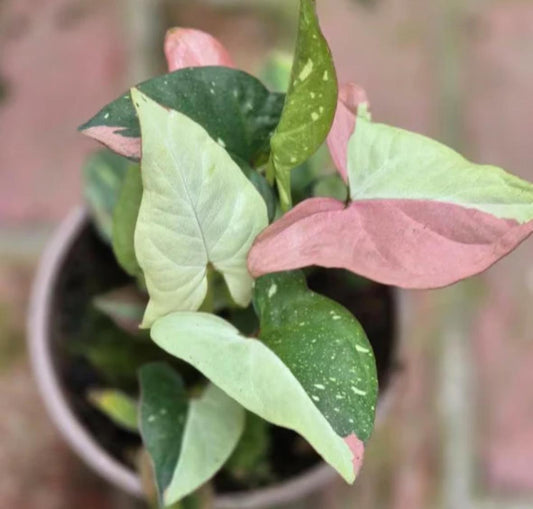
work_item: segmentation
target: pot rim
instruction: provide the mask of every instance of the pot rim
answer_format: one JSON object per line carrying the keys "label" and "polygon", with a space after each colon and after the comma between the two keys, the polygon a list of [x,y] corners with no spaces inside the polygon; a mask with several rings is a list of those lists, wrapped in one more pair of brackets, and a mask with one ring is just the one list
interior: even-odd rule
{"label": "pot rim", "polygon": [[[49,334],[52,309],[54,283],[78,233],[88,221],[88,212],[86,207],[80,206],[70,212],[57,228],[47,245],[39,263],[31,292],[27,324],[27,338],[29,353],[33,374],[49,417],[75,453],[103,478],[129,494],[138,497],[143,497],[142,483],[136,473],[109,455],[80,422],[68,404],[54,366]],[[269,487],[238,493],[220,495],[215,498],[215,509],[259,509],[293,501],[307,494],[317,491],[337,478],[336,472],[327,464],[322,463],[297,476]],[[392,371],[385,395],[378,402],[377,425],[382,421],[392,398],[393,387],[397,385]],[[402,339],[404,313],[400,305],[397,314],[397,334],[396,351]]]}

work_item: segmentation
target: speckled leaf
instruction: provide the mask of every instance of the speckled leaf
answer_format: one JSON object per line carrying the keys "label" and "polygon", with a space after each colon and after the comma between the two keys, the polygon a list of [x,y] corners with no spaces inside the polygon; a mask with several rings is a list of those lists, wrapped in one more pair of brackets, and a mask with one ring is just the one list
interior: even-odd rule
{"label": "speckled leaf", "polygon": [[280,122],[271,140],[271,153],[268,170],[269,181],[276,179],[282,207],[285,211],[291,206],[290,177],[291,170],[306,161],[324,143],[332,124],[337,104],[337,82],[335,68],[327,42],[321,32],[317,16],[315,0],[300,0],[300,16],[298,34],[290,84]]}
{"label": "speckled leaf", "polygon": [[[283,94],[271,93],[255,78],[241,71],[222,67],[199,67],[183,69],[145,81],[138,86],[139,90],[163,106],[179,111],[204,127],[211,137],[225,147],[231,153],[251,163],[268,149],[268,141],[279,120],[284,98]],[[130,158],[140,158],[140,131],[139,122],[129,92],[105,107],[94,117],[79,128],[83,133],[102,142],[113,150]]]}
{"label": "speckled leaf", "polygon": [[124,178],[131,163],[126,159],[107,150],[102,150],[92,155],[87,161],[84,167],[84,196],[95,225],[103,238],[107,241],[111,242],[112,232],[112,216]]}
{"label": "speckled leaf", "polygon": [[519,223],[524,223],[533,219],[533,185],[496,167],[471,163],[450,148],[426,137],[400,129],[372,122],[360,117],[357,121],[357,128],[349,143],[348,156],[348,173],[352,199],[357,201],[382,199],[409,200],[428,200],[456,205],[487,213],[498,218],[515,220]]}
{"label": "speckled leaf", "polygon": [[183,28],[174,28],[167,31],[165,39],[164,50],[169,72],[188,67],[217,66],[235,67],[229,54],[222,44],[211,35],[197,29]]}
{"label": "speckled leaf", "polygon": [[165,491],[172,481],[176,467],[182,450],[183,436],[185,430],[189,405],[187,396],[183,382],[178,373],[165,363],[154,363],[144,365],[139,371],[139,379],[141,391],[140,412],[140,430],[144,445],[152,460],[155,477],[159,495],[163,498]]}
{"label": "speckled leaf", "polygon": [[142,277],[142,271],[137,261],[134,246],[134,234],[138,215],[142,197],[142,179],[139,167],[138,165],[131,165],[126,173],[113,214],[112,245],[115,256],[123,269],[129,274],[134,277]]}
{"label": "speckled leaf", "polygon": [[157,344],[169,353],[191,364],[218,386],[247,409],[274,424],[294,430],[299,433],[350,483],[354,480],[362,459],[362,442],[350,435],[347,440],[340,436],[320,411],[302,385],[281,359],[260,340],[245,338],[235,327],[218,316],[204,313],[177,312],[156,320],[151,330],[152,337]]}
{"label": "speckled leaf", "polygon": [[181,453],[173,475],[172,480],[165,492],[164,501],[168,506],[190,494],[212,477],[224,464],[234,450],[243,432],[245,420],[245,409],[214,385],[209,385],[200,398],[191,400],[183,437]]}
{"label": "speckled leaf", "polygon": [[189,495],[211,478],[222,466],[232,453],[243,431],[245,414],[244,409],[216,386],[209,385],[198,399],[188,401],[181,377],[165,363],[154,363],[142,367],[140,371],[141,399],[141,434],[145,445],[152,459],[159,495],[164,505],[169,506]]}
{"label": "speckled leaf", "polygon": [[207,293],[207,267],[209,263],[223,275],[233,298],[238,305],[247,306],[251,299],[252,279],[247,271],[246,256],[254,238],[268,223],[266,205],[261,196],[224,149],[197,123],[177,111],[168,111],[134,88],[132,95],[139,114],[142,130],[143,154],[142,162],[143,196],[135,234],[135,252],[144,274],[150,299],[142,325],[147,328],[159,317],[176,310],[195,310],[200,307]]}
{"label": "speckled leaf", "polygon": [[260,317],[260,338],[290,369],[336,432],[344,437],[354,434],[362,441],[367,441],[373,430],[377,392],[377,377],[375,361],[371,346],[362,327],[349,311],[335,301],[308,290],[303,272],[298,271],[265,275],[255,282],[254,301]]}
{"label": "speckled leaf", "polygon": [[119,427],[131,432],[138,432],[137,412],[138,414],[137,402],[132,398],[123,392],[112,389],[105,389],[103,390],[93,390],[89,392],[89,400],[94,406],[108,417]]}

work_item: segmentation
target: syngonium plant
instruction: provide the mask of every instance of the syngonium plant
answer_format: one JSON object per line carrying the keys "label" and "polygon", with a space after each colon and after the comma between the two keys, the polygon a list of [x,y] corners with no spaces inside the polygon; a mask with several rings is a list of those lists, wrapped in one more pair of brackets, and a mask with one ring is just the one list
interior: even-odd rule
{"label": "syngonium plant", "polygon": [[[150,79],[106,106],[80,129],[124,158],[109,153],[97,157],[96,170],[88,175],[113,182],[120,193],[93,207],[102,235],[109,237],[120,265],[150,297],[140,324],[162,350],[198,370],[209,382],[189,388],[173,365],[146,362],[139,371],[140,399],[138,403],[114,390],[93,393],[92,400],[119,424],[139,431],[152,463],[161,505],[171,505],[194,493],[225,465],[241,442],[247,414],[297,432],[349,483],[354,482],[363,461],[364,446],[373,431],[378,392],[376,366],[371,346],[357,319],[341,305],[308,289],[303,267],[343,268],[375,281],[404,288],[440,288],[482,271],[515,248],[533,229],[533,185],[494,167],[472,164],[451,149],[426,137],[372,121],[365,92],[353,83],[338,88],[334,63],[318,22],[314,0],[301,0],[297,42],[287,94],[271,92],[256,78],[235,68],[225,48],[211,36],[193,29],[170,30],[164,45],[170,73]],[[341,197],[319,195],[310,188],[297,206],[292,205],[291,172],[310,159],[326,141],[338,172],[336,185]],[[96,305],[126,322],[143,304],[103,298]],[[225,309],[246,309],[254,325],[247,330],[216,314]],[[97,172],[114,165],[105,178]]]}

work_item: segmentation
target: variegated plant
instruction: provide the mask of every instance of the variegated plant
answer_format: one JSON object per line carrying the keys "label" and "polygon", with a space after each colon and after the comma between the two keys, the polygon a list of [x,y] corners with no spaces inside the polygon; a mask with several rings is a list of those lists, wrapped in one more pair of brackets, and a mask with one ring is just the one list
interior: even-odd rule
{"label": "variegated plant", "polygon": [[[94,158],[88,170],[88,196],[100,234],[111,242],[119,264],[134,278],[133,286],[97,298],[96,306],[132,333],[138,323],[161,349],[206,377],[190,385],[174,366],[147,358],[139,373],[139,401],[121,391],[105,390],[92,392],[89,399],[119,425],[139,432],[152,462],[160,503],[169,507],[197,491],[229,460],[246,432],[246,414],[298,432],[348,483],[354,481],[362,463],[365,443],[372,435],[378,392],[375,359],[369,342],[358,320],[341,305],[308,289],[302,268],[313,265],[345,269],[382,283],[408,288],[437,288],[481,272],[513,249],[533,231],[533,186],[495,167],[474,165],[447,147],[422,136],[372,121],[366,92],[351,83],[339,89],[330,50],[317,22],[315,0],[301,0],[297,45],[287,95],[271,92],[257,79],[236,69],[226,49],[214,38],[197,30],[181,29],[168,32],[165,48],[170,73],[142,83],[105,107],[80,129],[128,160],[110,154]],[[329,186],[316,186],[292,209],[291,171],[309,159],[327,140],[338,174],[331,197],[312,192]],[[246,332],[217,314],[223,310],[245,308],[256,325]],[[140,331],[134,340],[145,346],[146,339]],[[148,291],[145,303],[135,288]]]}

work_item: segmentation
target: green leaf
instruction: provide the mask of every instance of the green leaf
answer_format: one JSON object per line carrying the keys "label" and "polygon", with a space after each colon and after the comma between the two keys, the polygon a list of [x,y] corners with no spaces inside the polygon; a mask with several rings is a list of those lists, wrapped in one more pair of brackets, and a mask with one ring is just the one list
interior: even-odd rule
{"label": "green leaf", "polygon": [[111,241],[112,231],[112,216],[113,212],[123,180],[131,163],[126,159],[107,150],[101,150],[90,156],[85,165],[83,170],[84,178],[84,196],[95,225],[102,237],[107,241]]}
{"label": "green leaf", "polygon": [[138,432],[137,412],[138,414],[137,402],[132,398],[123,392],[111,389],[93,390],[89,392],[89,399],[91,403],[114,422],[118,426],[128,431],[134,432]]}
{"label": "green leaf", "polygon": [[112,246],[116,258],[121,266],[126,272],[134,277],[142,277],[142,272],[136,258],[134,246],[134,234],[143,193],[141,172],[138,165],[131,165],[126,173],[122,187],[113,214]]}
{"label": "green leaf", "polygon": [[321,32],[317,16],[315,0],[301,0],[298,36],[289,89],[279,124],[271,140],[271,153],[267,174],[271,183],[276,178],[282,209],[287,210],[291,207],[290,178],[291,170],[304,162],[317,151],[328,135],[335,115],[338,91],[336,73],[329,47]]}
{"label": "green leaf", "polygon": [[152,459],[159,493],[165,505],[171,505],[189,495],[215,474],[231,454],[241,435],[244,424],[244,410],[217,387],[211,385],[204,392],[200,398],[189,402],[180,376],[166,364],[158,363],[143,366],[140,372],[141,396],[141,432],[144,443]]}
{"label": "green leaf", "polygon": [[471,163],[448,147],[421,135],[385,125],[370,122],[362,117],[357,119],[357,128],[349,141],[348,156],[348,170],[352,200],[397,199],[430,200],[448,203],[479,210],[500,218],[511,219],[523,223],[533,219],[533,185],[496,167]]}
{"label": "green leaf", "polygon": [[[268,141],[279,120],[284,98],[284,94],[270,93],[260,81],[244,72],[224,67],[200,67],[183,69],[145,81],[138,86],[139,90],[163,106],[179,111],[204,127],[211,137],[223,144],[230,153],[252,163],[268,149]],[[135,156],[131,141],[139,138],[140,134],[139,122],[129,94],[125,94],[105,107],[94,117],[79,129],[85,133],[100,140],[119,151],[122,143],[111,138],[123,138],[127,145],[127,153],[131,156]]]}
{"label": "green leaf", "polygon": [[265,275],[256,281],[254,302],[259,314],[261,326],[260,338],[283,362],[291,371],[339,436],[346,437],[354,433],[361,441],[368,441],[373,430],[378,389],[376,365],[371,346],[362,327],[349,311],[337,302],[308,290],[303,272],[296,271]]}
{"label": "green leaf", "polygon": [[350,447],[335,431],[292,372],[273,351],[260,341],[243,337],[236,328],[221,318],[211,314],[188,312],[177,312],[158,319],[151,329],[152,338],[158,345],[169,353],[191,364],[234,399],[246,408],[273,424],[295,430],[307,439],[316,450],[351,483],[355,477]]}
{"label": "green leaf", "polygon": [[198,488],[220,469],[234,450],[243,432],[245,420],[245,411],[239,404],[214,385],[209,385],[200,398],[191,401],[183,438],[181,454],[171,482],[165,493],[165,503],[170,504],[181,499]]}
{"label": "green leaf", "polygon": [[150,298],[142,326],[149,327],[157,318],[177,310],[195,310],[200,307],[207,293],[207,268],[209,263],[223,275],[233,298],[240,306],[247,306],[251,298],[252,279],[247,270],[246,257],[254,239],[268,224],[266,205],[261,197],[226,151],[198,124],[179,112],[166,110],[136,89],[131,91],[141,121],[143,149],[142,174],[144,191],[135,234],[135,251],[140,265],[143,270]]}

